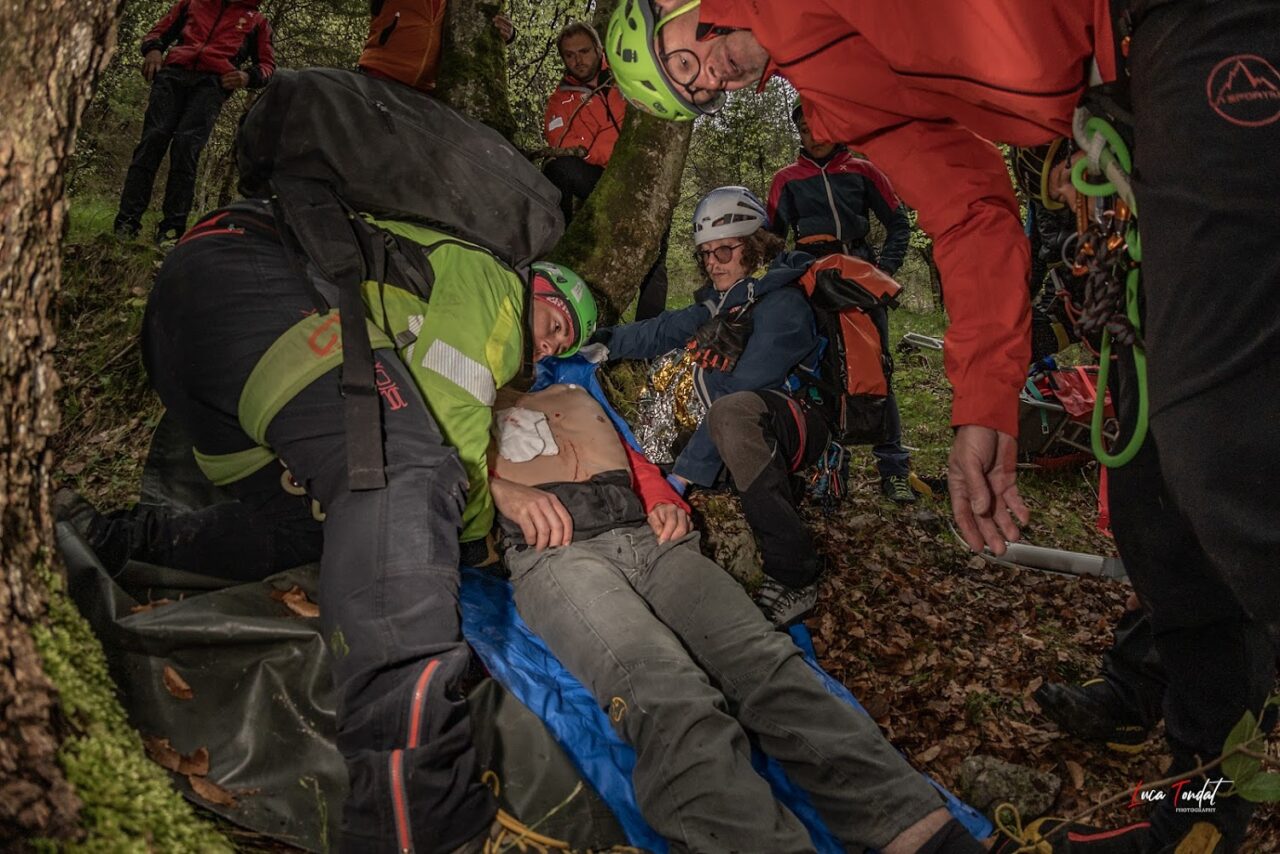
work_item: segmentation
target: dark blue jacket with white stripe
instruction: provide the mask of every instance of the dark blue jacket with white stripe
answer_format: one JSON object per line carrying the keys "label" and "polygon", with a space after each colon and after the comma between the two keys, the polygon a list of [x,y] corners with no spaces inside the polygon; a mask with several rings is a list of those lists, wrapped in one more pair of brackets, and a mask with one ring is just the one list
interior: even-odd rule
{"label": "dark blue jacket with white stripe", "polygon": [[[767,205],[772,230],[784,238],[789,230],[794,231],[797,247],[805,240],[825,236],[845,244],[847,253],[868,259],[892,276],[904,261],[910,235],[909,220],[887,177],[871,161],[853,156],[845,147],[839,146],[827,158],[815,159],[802,150],[796,162],[778,171],[774,176]],[[887,229],[885,245],[877,251],[865,242],[870,226],[869,217],[873,213]]]}

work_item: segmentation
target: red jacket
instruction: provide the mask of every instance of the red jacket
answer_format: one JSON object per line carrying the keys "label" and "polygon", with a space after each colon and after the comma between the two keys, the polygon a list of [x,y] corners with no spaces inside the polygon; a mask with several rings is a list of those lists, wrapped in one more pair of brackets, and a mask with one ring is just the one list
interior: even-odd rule
{"label": "red jacket", "polygon": [[569,148],[581,146],[587,150],[586,162],[603,167],[609,160],[620,131],[625,111],[625,101],[620,91],[612,83],[612,78],[607,68],[602,67],[594,87],[585,85],[567,74],[548,99],[544,120],[544,135],[548,146],[555,148]]}
{"label": "red jacket", "polygon": [[271,26],[259,9],[259,0],[179,0],[143,39],[141,51],[144,55],[152,50],[168,51],[163,62],[167,66],[219,74],[238,69],[248,61],[249,87],[256,88],[265,85],[275,69]]}
{"label": "red jacket", "polygon": [[618,435],[626,453],[631,471],[632,488],[640,499],[646,513],[651,513],[659,504],[673,504],[687,512],[692,512],[690,507],[674,489],[658,467],[647,459],[642,453],[631,447],[623,437]]}
{"label": "red jacket", "polygon": [[1102,79],[1114,79],[1114,54],[1107,0],[972,0],[964,3],[934,0],[787,0],[702,0],[701,23],[749,29],[772,58],[767,73],[784,75],[804,98],[806,119],[815,137],[850,143],[887,172],[902,199],[919,212],[919,225],[933,237],[951,324],[946,334],[945,362],[954,390],[953,425],[979,424],[1017,435],[1017,397],[1029,360],[1028,247],[1006,166],[990,139],[1020,145],[1039,144],[1070,133],[1070,116],[1085,87],[1095,56]]}

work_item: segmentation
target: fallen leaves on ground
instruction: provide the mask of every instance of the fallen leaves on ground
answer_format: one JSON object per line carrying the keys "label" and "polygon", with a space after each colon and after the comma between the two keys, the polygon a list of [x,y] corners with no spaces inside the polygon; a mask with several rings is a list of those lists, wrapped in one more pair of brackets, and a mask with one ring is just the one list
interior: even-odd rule
{"label": "fallen leaves on ground", "polygon": [[162,679],[165,687],[170,694],[179,700],[192,700],[194,693],[189,685],[178,673],[173,667],[166,665],[163,670]]}
{"label": "fallen leaves on ground", "polygon": [[1082,767],[1076,762],[1072,760],[1065,760],[1065,764],[1073,786],[1077,791],[1084,791],[1084,772]]}
{"label": "fallen leaves on ground", "polygon": [[202,776],[194,775],[188,775],[188,780],[195,794],[205,800],[218,806],[231,807],[236,806],[236,795],[229,790],[224,788]]}
{"label": "fallen leaves on ground", "polygon": [[196,795],[208,802],[219,806],[236,807],[237,797],[251,792],[233,792],[207,779],[210,768],[210,755],[208,749],[202,746],[187,756],[181,753],[173,747],[167,738],[153,737],[144,737],[143,742],[147,755],[155,762],[164,768],[186,777]]}
{"label": "fallen leaves on ground", "polygon": [[318,618],[320,614],[319,606],[310,600],[306,592],[297,584],[286,590],[273,590],[270,597],[285,604],[296,616],[308,618]]}
{"label": "fallen leaves on ground", "polygon": [[144,737],[143,742],[147,755],[155,762],[168,770],[185,775],[204,775],[209,772],[210,758],[207,748],[202,747],[187,755],[183,755],[172,746],[167,738]]}
{"label": "fallen leaves on ground", "polygon": [[[807,621],[821,665],[852,690],[897,747],[944,785],[953,786],[963,758],[979,752],[1059,775],[1068,780],[1050,814],[1072,816],[1145,780],[1160,778],[1168,759],[1162,727],[1154,731],[1143,752],[1135,756],[1117,754],[1100,745],[1067,737],[1042,715],[1030,694],[1044,682],[1077,682],[1096,674],[1131,587],[1104,579],[1070,577],[992,565],[965,552],[944,522],[950,510],[945,502],[924,502],[902,511],[877,499],[874,475],[868,474],[832,514],[806,509],[816,542],[829,561],[817,608]],[[1250,832],[1260,850],[1280,850],[1280,822],[1275,808],[1261,808]],[[1091,817],[1093,823],[1105,828],[1133,818],[1123,801]],[[1096,512],[1092,496],[1082,489],[1079,496],[1057,509],[1088,519]],[[1102,551],[1108,542],[1056,542],[1041,532],[1036,544]]]}

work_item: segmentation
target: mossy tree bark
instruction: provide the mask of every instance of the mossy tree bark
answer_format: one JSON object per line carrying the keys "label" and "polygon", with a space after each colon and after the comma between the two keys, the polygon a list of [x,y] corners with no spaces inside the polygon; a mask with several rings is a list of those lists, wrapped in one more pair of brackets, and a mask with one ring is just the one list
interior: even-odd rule
{"label": "mossy tree bark", "polygon": [[662,235],[667,231],[678,194],[693,123],[676,123],[654,118],[629,107],[620,138],[601,179],[577,213],[552,255],[553,260],[567,265],[593,285],[600,305],[602,323],[613,323],[633,299],[643,279],[656,260]]}
{"label": "mossy tree bark", "polygon": [[9,2],[0,5],[0,219],[4,224],[0,236],[0,849],[37,836],[66,839],[77,833],[79,805],[56,760],[60,739],[57,694],[44,674],[29,628],[44,617],[46,597],[37,569],[54,560],[52,521],[49,510],[50,454],[47,445],[59,422],[54,395],[59,383],[50,358],[55,339],[52,309],[60,278],[59,248],[67,213],[63,181],[81,114],[113,49],[121,0],[88,4],[71,0],[42,0],[36,4]]}
{"label": "mossy tree bark", "polygon": [[[605,172],[552,253],[552,259],[572,268],[593,285],[600,305],[601,323],[613,323],[636,295],[643,278],[655,262],[662,237],[669,227],[672,213],[677,201],[693,123],[663,121],[628,107],[623,129]],[[603,38],[617,0],[601,0],[595,4],[593,24]]]}
{"label": "mossy tree bark", "polygon": [[491,19],[501,11],[501,3],[478,0],[449,0],[446,6],[440,71],[435,92],[439,98],[456,109],[493,127],[509,140],[514,136],[517,126],[507,95],[506,49]]}

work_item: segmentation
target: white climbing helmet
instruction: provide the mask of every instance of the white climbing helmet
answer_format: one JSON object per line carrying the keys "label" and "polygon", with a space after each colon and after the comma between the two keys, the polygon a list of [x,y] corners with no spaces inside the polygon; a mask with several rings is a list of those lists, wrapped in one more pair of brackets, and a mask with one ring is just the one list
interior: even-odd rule
{"label": "white climbing helmet", "polygon": [[737,186],[727,186],[712,190],[700,200],[695,210],[693,221],[693,232],[695,247],[711,241],[726,238],[747,236],[768,225],[768,216],[764,205],[755,194],[745,187]]}

